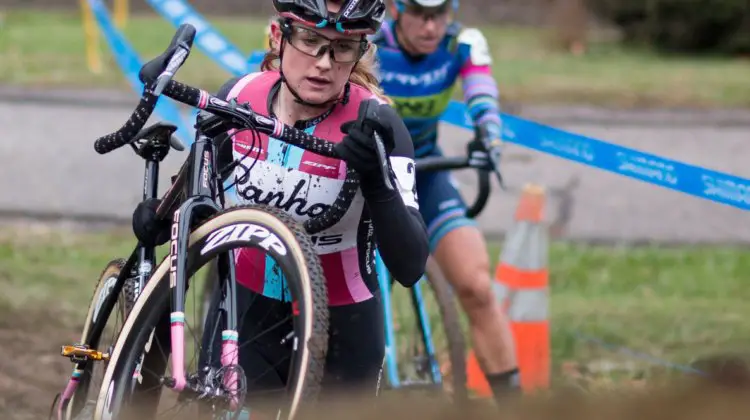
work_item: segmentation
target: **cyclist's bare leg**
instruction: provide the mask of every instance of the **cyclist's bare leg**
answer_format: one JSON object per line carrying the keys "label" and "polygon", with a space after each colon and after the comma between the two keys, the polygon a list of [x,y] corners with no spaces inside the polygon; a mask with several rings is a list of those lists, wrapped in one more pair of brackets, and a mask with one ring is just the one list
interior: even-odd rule
{"label": "cyclist's bare leg", "polygon": [[[472,344],[479,363],[496,395],[511,381],[508,374],[517,368],[517,363],[513,338],[508,320],[496,299],[493,292],[490,273],[490,264],[485,241],[479,229],[474,226],[462,226],[452,230],[440,239],[434,252],[434,256],[447,280],[449,281],[469,319]],[[497,383],[505,380],[505,384]]]}

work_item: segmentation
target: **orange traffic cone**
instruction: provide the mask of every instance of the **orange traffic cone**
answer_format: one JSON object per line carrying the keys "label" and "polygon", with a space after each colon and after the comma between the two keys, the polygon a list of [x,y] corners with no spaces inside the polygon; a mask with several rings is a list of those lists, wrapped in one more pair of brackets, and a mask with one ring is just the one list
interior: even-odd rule
{"label": "orange traffic cone", "polygon": [[[548,388],[550,379],[550,339],[548,319],[549,298],[548,293],[548,272],[547,268],[548,234],[543,223],[543,210],[545,202],[545,193],[542,187],[528,184],[523,190],[514,218],[515,223],[509,231],[504,244],[496,270],[494,288],[497,297],[510,320],[515,344],[522,389],[527,393],[539,388]],[[467,387],[479,396],[490,397],[492,393],[473,351],[469,351],[467,362]]]}
{"label": "orange traffic cone", "polygon": [[467,367],[467,388],[471,391],[473,391],[476,396],[488,398],[492,396],[492,392],[477,359],[473,349],[468,351],[466,369]]}

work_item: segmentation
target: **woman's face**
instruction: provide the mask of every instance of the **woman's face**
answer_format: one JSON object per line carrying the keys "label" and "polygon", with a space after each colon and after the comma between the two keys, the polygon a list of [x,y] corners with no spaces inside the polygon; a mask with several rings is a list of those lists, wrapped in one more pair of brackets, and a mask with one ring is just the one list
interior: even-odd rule
{"label": "woman's face", "polygon": [[[321,103],[337,97],[342,91],[357,60],[362,57],[361,35],[344,35],[332,29],[315,29],[292,22],[290,38],[284,45],[283,57],[281,61],[282,71],[287,82],[303,100],[313,103]],[[271,27],[271,34],[273,46],[278,50],[282,40],[281,26],[275,21]]]}
{"label": "woman's face", "polygon": [[442,6],[430,8],[421,7],[416,5],[410,5],[406,6],[405,10],[399,14],[399,35],[404,38],[411,52],[418,54],[431,54],[436,50],[444,37],[451,19],[451,14],[450,1],[446,1]]}

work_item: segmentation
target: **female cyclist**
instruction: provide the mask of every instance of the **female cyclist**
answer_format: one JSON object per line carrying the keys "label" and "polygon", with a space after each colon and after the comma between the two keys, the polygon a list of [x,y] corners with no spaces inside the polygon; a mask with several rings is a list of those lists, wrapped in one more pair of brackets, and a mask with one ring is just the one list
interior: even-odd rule
{"label": "female cyclist", "polygon": [[[490,69],[491,59],[486,41],[481,32],[473,28],[464,28],[450,19],[458,6],[458,0],[393,0],[391,11],[395,19],[388,19],[371,39],[378,47],[380,85],[392,101],[409,129],[417,158],[442,154],[436,143],[438,123],[451,98],[457,79],[462,79],[464,99],[476,127],[477,139],[469,146],[476,154],[499,153],[501,123],[497,88]],[[427,226],[431,251],[454,289],[469,319],[473,345],[479,362],[496,397],[501,398],[507,389],[518,389],[518,372],[513,339],[509,324],[493,294],[486,244],[480,231],[472,220],[465,216],[466,207],[449,172],[417,173],[416,182],[420,211]]]}
{"label": "female cyclist", "polygon": [[[378,29],[384,17],[386,7],[383,0],[273,0],[278,18],[271,23],[270,48],[260,71],[230,80],[218,92],[219,97],[250,103],[253,109],[327,140],[338,142],[337,151],[344,160],[327,158],[265,136],[256,144],[249,133],[238,132],[219,150],[221,166],[235,159],[243,159],[235,171],[237,200],[242,203],[262,203],[279,207],[300,222],[315,216],[332,204],[342,185],[347,166],[353,167],[360,175],[360,190],[341,222],[313,237],[327,282],[330,310],[330,336],[322,390],[362,389],[375,396],[384,357],[383,316],[379,301],[373,251],[377,245],[387,266],[406,287],[413,285],[422,275],[429,253],[425,225],[419,212],[414,185],[413,145],[403,121],[382,95],[371,69],[375,53],[366,37]],[[280,271],[271,266],[275,263],[258,249],[243,249],[236,257],[236,273],[239,284],[240,343],[275,326],[292,311]],[[240,349],[240,364],[245,371],[250,392],[285,386],[291,348],[278,344],[289,330],[281,328],[261,335]],[[386,188],[378,163],[372,131],[375,125],[387,146],[395,190]],[[376,121],[359,119],[360,104],[375,100],[378,104]],[[243,308],[250,311],[243,316]]]}

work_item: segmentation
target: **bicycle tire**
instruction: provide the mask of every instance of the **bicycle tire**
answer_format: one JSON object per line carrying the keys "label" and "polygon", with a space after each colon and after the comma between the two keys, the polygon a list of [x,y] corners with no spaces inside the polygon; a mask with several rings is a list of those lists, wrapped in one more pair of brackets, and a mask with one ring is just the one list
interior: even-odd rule
{"label": "bicycle tire", "polygon": [[[291,419],[296,415],[302,404],[315,399],[320,389],[328,343],[328,308],[327,291],[320,262],[311,240],[302,226],[281,210],[262,205],[240,205],[223,210],[193,229],[188,240],[186,279],[219,254],[236,248],[258,247],[263,238],[248,238],[234,237],[202,255],[200,251],[215,232],[245,223],[262,226],[277,237],[289,252],[283,258],[275,258],[284,273],[292,292],[298,285],[301,297],[298,301],[299,321],[305,328],[295,347],[294,361],[296,366],[290,408],[281,418]],[[141,293],[117,340],[99,392],[94,419],[99,420],[117,418],[112,415],[119,412],[131,384],[126,381],[133,376],[135,365],[153,331],[153,339],[157,339],[166,331],[164,345],[160,346],[160,351],[169,352],[169,301],[170,297],[169,278],[169,260],[168,256],[159,265]],[[162,366],[150,366],[157,357],[149,357],[149,349],[145,349],[145,356],[142,361],[143,369],[163,374],[167,366],[166,360]],[[140,385],[148,389],[149,384],[145,380]]]}
{"label": "bicycle tire", "polygon": [[466,355],[466,345],[455,298],[450,287],[436,262],[430,257],[426,269],[426,279],[434,294],[439,310],[442,322],[441,323],[447,342],[451,369],[451,383],[454,402],[462,404],[468,401],[469,395],[467,388]]}
{"label": "bicycle tire", "polygon": [[[100,342],[85,343],[96,318],[103,315],[98,312],[98,307],[109,295],[111,291],[110,284],[115,282],[127,261],[123,258],[110,260],[105,266],[98,279],[91,298],[81,335],[80,343],[84,343],[95,349],[99,349]],[[81,401],[81,397],[86,398],[91,383],[92,372],[96,364],[102,362],[90,362],[80,376],[75,392],[65,408],[63,418],[69,420],[78,418],[86,407],[86,400]],[[135,301],[133,284],[131,280],[127,280],[120,293],[123,298],[118,300],[113,310],[119,310],[124,322]],[[111,312],[105,316],[109,319]]]}

